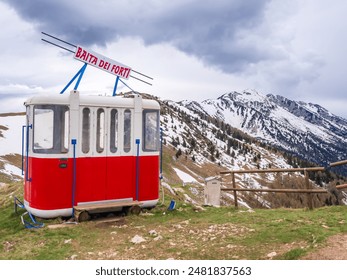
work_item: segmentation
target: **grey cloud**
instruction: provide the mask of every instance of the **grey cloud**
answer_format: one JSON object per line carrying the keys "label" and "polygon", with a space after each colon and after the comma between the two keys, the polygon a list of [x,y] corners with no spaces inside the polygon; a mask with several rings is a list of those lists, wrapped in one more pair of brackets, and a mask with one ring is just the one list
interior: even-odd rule
{"label": "grey cloud", "polygon": [[259,0],[191,1],[173,1],[173,3],[152,1],[94,1],[87,3],[81,0],[71,1],[64,0],[58,1],[36,0],[3,0],[9,4],[25,19],[35,23],[37,28],[48,33],[59,36],[70,42],[87,46],[92,44],[103,45],[122,36],[132,36],[141,37],[146,44],[154,44],[168,42],[180,50],[197,57],[207,64],[218,68],[225,72],[231,73],[242,71],[247,65],[271,58],[269,53],[259,48],[252,42],[242,42],[244,35],[251,32],[262,23],[265,9],[270,0]]}
{"label": "grey cloud", "polygon": [[142,34],[147,34],[144,39],[146,43],[159,43],[164,40],[169,42],[181,50],[191,55],[195,55],[201,59],[207,64],[214,65],[226,72],[236,72],[242,70],[245,64],[255,63],[267,57],[260,52],[254,44],[242,45],[238,36],[250,31],[263,21],[263,14],[267,1],[240,1],[199,1],[189,2],[186,5],[163,11],[162,14],[152,20],[151,26],[143,25],[149,31],[143,30]]}
{"label": "grey cloud", "polygon": [[14,92],[10,93],[6,92],[1,92],[0,90],[0,103],[1,101],[2,100],[10,98],[8,97],[15,98],[23,97],[23,93],[21,92]]}

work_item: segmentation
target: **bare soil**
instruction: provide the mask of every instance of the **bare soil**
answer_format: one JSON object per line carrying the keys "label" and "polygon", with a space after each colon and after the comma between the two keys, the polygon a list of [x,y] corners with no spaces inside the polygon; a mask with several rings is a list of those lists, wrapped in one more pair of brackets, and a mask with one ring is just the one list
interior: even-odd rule
{"label": "bare soil", "polygon": [[308,260],[347,260],[347,234],[340,234],[332,236],[331,237],[327,239],[326,243],[304,257],[303,259]]}
{"label": "bare soil", "polygon": [[[98,247],[87,251],[73,240],[68,241],[76,248],[77,254],[69,257],[79,259],[236,259],[248,259],[252,254],[247,247],[233,243],[228,237],[231,235],[235,237],[247,235],[253,230],[246,227],[242,227],[229,223],[215,225],[213,224],[193,224],[191,220],[178,221],[171,224],[160,224],[135,226],[124,218],[107,218],[90,222],[101,231],[99,233]],[[332,236],[308,254],[301,258],[303,260],[347,260],[347,233]],[[270,260],[274,259],[296,248],[307,248],[309,245],[302,241],[285,244],[279,247],[275,243],[273,246],[268,244],[257,248],[258,255],[253,255],[254,259]],[[59,226],[48,226],[53,229]],[[140,242],[133,241],[136,237]],[[106,246],[102,240],[107,240]]]}
{"label": "bare soil", "polygon": [[[200,224],[192,226],[190,220],[186,220],[171,224],[163,224],[135,226],[127,223],[126,219],[121,219],[114,223],[101,222],[94,225],[102,231],[104,235],[97,243],[101,246],[97,249],[85,252],[82,248],[74,257],[78,259],[154,259],[158,260],[163,259],[242,259],[246,258],[240,254],[245,250],[242,246],[229,244],[225,240],[230,233],[236,237],[245,234],[250,231],[248,228],[239,226],[229,223],[219,225],[205,224]],[[102,240],[107,240],[107,245],[104,246]],[[72,241],[72,245],[79,246]]]}

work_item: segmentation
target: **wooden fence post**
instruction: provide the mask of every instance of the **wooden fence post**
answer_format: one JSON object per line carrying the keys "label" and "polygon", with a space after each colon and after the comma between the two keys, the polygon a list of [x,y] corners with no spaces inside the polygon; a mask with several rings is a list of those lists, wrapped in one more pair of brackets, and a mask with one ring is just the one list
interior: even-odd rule
{"label": "wooden fence post", "polygon": [[[305,178],[305,188],[308,190],[312,189],[311,188],[311,186],[309,182],[309,177],[308,172],[305,168],[304,172]],[[313,198],[311,193],[307,193],[308,204],[308,208],[311,210],[313,209]]]}
{"label": "wooden fence post", "polygon": [[[234,190],[234,202],[235,208],[238,208],[238,203],[237,192],[238,191]],[[235,175],[235,173],[233,172],[231,172],[232,180],[232,184],[233,188],[236,188]]]}

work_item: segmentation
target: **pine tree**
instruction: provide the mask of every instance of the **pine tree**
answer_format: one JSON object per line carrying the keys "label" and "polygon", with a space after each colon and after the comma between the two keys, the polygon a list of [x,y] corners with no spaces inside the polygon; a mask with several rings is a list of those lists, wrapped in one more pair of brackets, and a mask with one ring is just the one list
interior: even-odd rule
{"label": "pine tree", "polygon": [[182,155],[182,149],[181,151],[180,147],[176,153],[176,155],[175,155],[177,159]]}

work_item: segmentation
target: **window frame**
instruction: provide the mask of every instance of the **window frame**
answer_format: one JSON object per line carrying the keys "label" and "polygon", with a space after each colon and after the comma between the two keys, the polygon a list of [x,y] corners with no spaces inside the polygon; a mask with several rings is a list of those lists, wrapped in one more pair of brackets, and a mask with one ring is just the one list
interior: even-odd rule
{"label": "window frame", "polygon": [[[131,109],[125,109],[123,112],[123,150],[125,153],[129,153],[131,151],[132,145],[132,124],[133,114]],[[129,112],[130,119],[129,117],[129,124],[126,123],[127,119],[126,116]]]}
{"label": "window frame", "polygon": [[[142,115],[142,138],[143,136],[142,147],[143,151],[148,152],[158,152],[160,149],[160,117],[159,110],[151,109],[144,109]],[[151,145],[148,144],[147,133],[148,132],[147,127],[147,120],[146,116],[147,114],[151,114],[153,113],[157,114],[156,115],[156,126],[154,131],[154,135],[157,139],[153,138],[155,139],[149,140],[152,141]],[[150,145],[151,147],[154,143],[155,147],[156,148],[151,148]]]}
{"label": "window frame", "polygon": [[105,135],[106,133],[105,128],[106,130],[105,121],[105,112],[104,108],[98,108],[96,112],[96,132],[95,130],[96,136],[96,145],[95,147],[97,152],[99,153],[103,153],[105,149]]}
{"label": "window frame", "polygon": [[119,143],[119,130],[118,132],[119,126],[119,110],[115,108],[112,108],[110,111],[110,134],[109,141],[110,141],[109,145],[110,151],[111,153],[115,153],[118,151]]}
{"label": "window frame", "polygon": [[[92,121],[91,114],[91,109],[88,107],[84,107],[82,110],[82,118],[81,125],[82,129],[81,134],[82,138],[81,145],[81,150],[83,154],[88,154],[90,151],[91,143],[91,139],[90,134],[91,136],[91,119]],[[84,113],[88,111],[88,115]]]}
{"label": "window frame", "polygon": [[[65,154],[69,152],[69,136],[70,138],[69,123],[70,113],[69,106],[65,105],[55,104],[38,104],[33,106],[33,124],[32,149],[33,153],[40,154]],[[35,146],[37,137],[37,133],[41,130],[47,132],[48,130],[52,132],[50,141],[52,142],[51,147],[45,147],[39,148]],[[48,125],[52,124],[52,128],[46,126],[41,123],[42,127],[38,127],[38,121],[37,116],[41,114],[36,114],[36,110],[48,110],[52,111],[52,121]]]}

